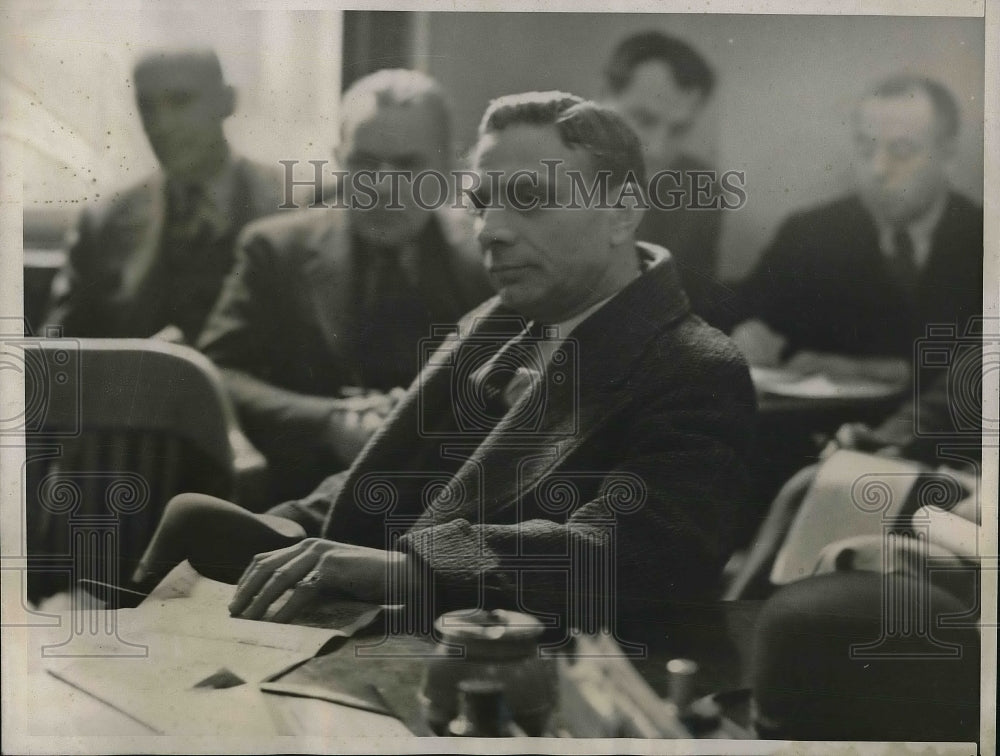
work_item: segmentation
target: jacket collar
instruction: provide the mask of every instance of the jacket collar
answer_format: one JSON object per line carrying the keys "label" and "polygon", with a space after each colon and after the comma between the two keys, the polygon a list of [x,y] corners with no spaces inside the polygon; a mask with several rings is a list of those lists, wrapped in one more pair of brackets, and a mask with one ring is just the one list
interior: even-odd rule
{"label": "jacket collar", "polygon": [[[691,312],[669,252],[653,245],[639,244],[637,250],[648,269],[579,325],[562,345],[544,375],[540,393],[526,392],[464,462],[448,486],[444,501],[463,501],[458,515],[475,522],[516,505],[522,496],[538,484],[544,476],[597,431],[620,408],[632,399],[627,380],[651,340]],[[439,369],[429,368],[420,379],[428,403],[450,401],[454,393]],[[510,311],[493,299],[466,337],[457,339],[450,348],[457,350],[483,336],[491,319],[510,315]],[[426,509],[415,527],[429,526],[439,519],[453,519],[456,515],[452,509],[432,506]],[[538,405],[536,425],[519,426],[515,418],[532,417],[532,402]],[[449,360],[434,360],[443,365]],[[446,413],[452,408],[441,406]]]}

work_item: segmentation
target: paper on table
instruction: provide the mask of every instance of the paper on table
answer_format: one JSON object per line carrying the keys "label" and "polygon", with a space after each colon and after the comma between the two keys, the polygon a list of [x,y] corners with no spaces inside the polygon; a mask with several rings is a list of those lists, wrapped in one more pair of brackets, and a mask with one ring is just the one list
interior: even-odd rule
{"label": "paper on table", "polygon": [[811,575],[825,545],[847,538],[864,535],[881,536],[883,520],[893,518],[904,504],[921,471],[920,465],[908,461],[864,454],[848,450],[840,450],[831,456],[820,468],[794,519],[783,544],[777,553],[770,577],[772,584],[783,585]]}
{"label": "paper on table", "polygon": [[[149,656],[145,658],[97,657],[78,659],[63,668],[49,668],[50,674],[84,691],[160,733],[193,735],[210,734],[278,734],[267,701],[257,687],[256,680],[268,671],[290,664],[303,656],[300,652],[185,636],[148,633],[136,635],[133,629],[128,639],[149,646]],[[224,689],[198,688],[197,684],[224,667],[248,682],[243,685]]]}
{"label": "paper on table", "polygon": [[899,387],[886,383],[858,378],[842,379],[835,379],[823,374],[804,376],[787,370],[752,367],[751,372],[755,386],[760,391],[779,396],[813,399],[859,399],[888,397],[898,393]]}
{"label": "paper on table", "polygon": [[[159,620],[158,610],[172,609],[174,600],[183,598],[185,607],[184,624],[170,631],[201,637],[232,639],[280,648],[309,650],[312,656],[329,638],[348,637],[370,624],[382,611],[382,606],[364,602],[340,599],[326,601],[297,618],[294,624],[279,624],[231,618],[227,608],[235,590],[234,586],[211,580],[200,575],[185,561],[169,573],[136,610],[127,610]],[[269,619],[282,605],[288,594],[273,605],[264,618]]]}
{"label": "paper on table", "polygon": [[[266,677],[314,655],[330,638],[348,636],[377,616],[382,607],[347,601],[341,611],[326,611],[335,626],[320,628],[230,618],[227,607],[235,587],[199,577],[186,562],[174,569],[140,607],[115,611],[118,638],[148,647],[147,657],[89,656],[69,663],[54,661],[47,665],[49,672],[160,732],[189,734],[228,733],[276,733],[269,704],[256,685]],[[223,690],[196,687],[200,682],[223,669],[248,683]],[[82,639],[92,654],[117,639],[97,634]]]}

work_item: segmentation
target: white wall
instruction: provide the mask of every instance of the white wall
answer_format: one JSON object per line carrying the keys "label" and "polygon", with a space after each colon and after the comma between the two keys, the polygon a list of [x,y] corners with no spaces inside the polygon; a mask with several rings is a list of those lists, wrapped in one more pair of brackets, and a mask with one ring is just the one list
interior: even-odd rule
{"label": "white wall", "polygon": [[237,113],[227,121],[226,129],[236,150],[260,160],[328,158],[337,133],[337,105],[340,91],[341,11],[238,11],[231,2],[178,9],[162,3],[142,3],[133,10],[33,10],[9,14],[0,73],[5,98],[0,137],[20,147],[24,158],[24,210],[72,208],[125,182],[138,180],[157,165],[140,126],[130,76],[136,57],[153,47],[211,46],[219,53],[226,77],[238,90]]}

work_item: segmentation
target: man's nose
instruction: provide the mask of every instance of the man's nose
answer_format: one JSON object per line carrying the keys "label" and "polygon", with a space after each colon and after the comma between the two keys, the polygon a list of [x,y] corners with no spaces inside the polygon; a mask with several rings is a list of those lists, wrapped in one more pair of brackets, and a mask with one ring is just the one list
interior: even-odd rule
{"label": "man's nose", "polygon": [[483,210],[478,222],[477,239],[484,252],[498,245],[508,245],[514,242],[515,235],[506,220],[506,212],[500,208],[488,208]]}
{"label": "man's nose", "polygon": [[887,180],[890,176],[892,172],[892,160],[885,150],[881,149],[876,149],[872,155],[870,161],[870,172],[877,178],[881,180]]}

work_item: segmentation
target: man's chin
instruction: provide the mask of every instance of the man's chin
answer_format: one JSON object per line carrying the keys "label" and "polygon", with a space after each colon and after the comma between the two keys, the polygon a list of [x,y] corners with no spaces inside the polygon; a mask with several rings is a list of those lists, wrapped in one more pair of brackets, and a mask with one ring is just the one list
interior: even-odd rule
{"label": "man's chin", "polygon": [[539,309],[537,300],[532,297],[525,296],[523,292],[516,291],[511,287],[499,287],[497,290],[498,297],[502,305],[525,318],[529,320],[536,319],[539,315]]}

